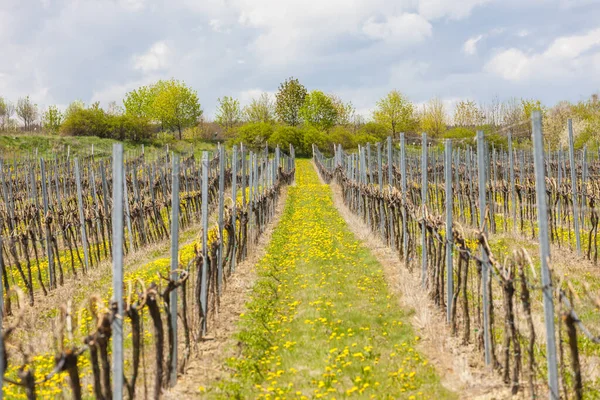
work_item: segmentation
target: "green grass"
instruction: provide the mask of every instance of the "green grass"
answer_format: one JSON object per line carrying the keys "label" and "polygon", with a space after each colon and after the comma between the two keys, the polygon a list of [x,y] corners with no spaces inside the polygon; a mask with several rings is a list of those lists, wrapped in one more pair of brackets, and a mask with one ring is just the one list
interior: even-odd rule
{"label": "green grass", "polygon": [[274,233],[266,255],[257,265],[258,279],[247,305],[248,312],[242,315],[237,338],[241,342],[242,355],[227,361],[232,374],[217,386],[198,388],[205,397],[226,398],[391,398],[457,398],[442,386],[434,370],[416,349],[419,340],[408,323],[410,313],[398,307],[397,300],[388,291],[381,266],[367,249],[356,240],[333,205],[331,189],[320,183],[308,160],[298,160],[297,186],[290,188],[284,215]]}

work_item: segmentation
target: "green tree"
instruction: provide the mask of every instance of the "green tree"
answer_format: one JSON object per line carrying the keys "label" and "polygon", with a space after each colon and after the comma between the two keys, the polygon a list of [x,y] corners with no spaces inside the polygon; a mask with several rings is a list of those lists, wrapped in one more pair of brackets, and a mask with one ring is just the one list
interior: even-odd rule
{"label": "green tree", "polygon": [[244,107],[243,112],[245,121],[254,123],[259,122],[272,123],[275,118],[275,106],[268,93],[263,93],[256,99],[252,99],[250,103]]}
{"label": "green tree", "polygon": [[85,108],[85,103],[81,100],[75,100],[69,104],[63,114],[63,120],[68,118],[71,114]]}
{"label": "green tree", "polygon": [[376,109],[373,114],[374,121],[385,126],[388,130],[394,136],[401,132],[406,132],[413,131],[417,125],[414,116],[414,108],[412,103],[403,95],[398,90],[393,90],[376,103]]}
{"label": "green tree", "polygon": [[43,127],[48,133],[54,134],[58,133],[63,120],[63,115],[57,106],[53,105],[48,107],[48,108],[44,113],[42,117],[42,121]]}
{"label": "green tree", "polygon": [[240,123],[242,119],[242,114],[238,100],[228,96],[224,96],[223,98],[218,98],[218,104],[216,114],[216,122],[227,132],[232,131],[230,130]]}
{"label": "green tree", "polygon": [[306,96],[303,104],[299,111],[300,116],[307,125],[314,127],[320,130],[325,131],[329,129],[335,125],[337,118],[337,110],[331,98],[319,90],[313,90]]}
{"label": "green tree", "polygon": [[296,126],[301,123],[300,110],[307,95],[307,89],[296,79],[290,77],[279,86],[279,89],[276,95],[276,103],[275,112],[279,120],[287,125]]}
{"label": "green tree", "polygon": [[447,130],[446,119],[446,115],[443,103],[439,98],[433,98],[424,106],[423,111],[420,116],[420,129],[435,137],[439,137]]}
{"label": "green tree", "polygon": [[371,136],[376,138],[380,141],[384,141],[389,135],[389,132],[386,126],[382,124],[376,122],[370,121],[363,125],[359,130],[359,134]]}
{"label": "green tree", "polygon": [[28,97],[18,99],[16,108],[16,112],[18,116],[22,121],[24,125],[24,129],[29,132],[32,128],[33,123],[34,123],[38,116],[38,106],[30,101],[29,95]]}
{"label": "green tree", "polygon": [[179,139],[182,139],[182,130],[193,125],[197,124],[203,113],[201,109],[197,94],[194,90],[188,87],[184,82],[172,79],[167,81],[160,81],[155,84],[152,96],[151,119],[159,120],[164,128],[178,132]]}
{"label": "green tree", "polygon": [[336,111],[336,120],[334,124],[344,126],[349,126],[354,123],[356,115],[356,110],[351,102],[346,103],[338,96],[334,94],[329,95]]}
{"label": "green tree", "polygon": [[273,133],[270,137],[268,141],[269,145],[274,149],[278,144],[280,148],[287,152],[290,144],[294,146],[295,149],[300,149],[303,145],[303,133],[301,129],[297,127],[288,126],[282,125],[278,125],[275,129]]}
{"label": "green tree", "polygon": [[152,119],[155,115],[154,104],[153,104],[156,97],[157,88],[158,84],[154,84],[156,85],[142,86],[127,93],[123,102],[126,114],[138,117],[144,117]]}
{"label": "green tree", "polygon": [[256,151],[263,149],[269,140],[274,131],[274,127],[273,124],[262,122],[256,123],[248,123],[238,128],[235,137],[232,142],[235,143],[242,143],[249,148]]}

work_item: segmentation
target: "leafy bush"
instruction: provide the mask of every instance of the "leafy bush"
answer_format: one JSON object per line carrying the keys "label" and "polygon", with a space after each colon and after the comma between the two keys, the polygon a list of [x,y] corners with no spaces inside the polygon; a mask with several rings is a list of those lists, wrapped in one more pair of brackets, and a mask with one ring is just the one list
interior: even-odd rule
{"label": "leafy bush", "polygon": [[231,144],[244,143],[250,150],[256,151],[264,148],[274,132],[274,128],[272,124],[261,122],[259,123],[248,123],[238,128],[234,137],[230,142]]}
{"label": "leafy bush", "polygon": [[96,104],[88,108],[78,108],[68,113],[60,129],[61,134],[65,136],[96,136],[102,138],[111,138],[121,140],[132,140],[137,141],[149,138],[153,132],[147,119],[130,115],[112,115],[107,113]]}
{"label": "leafy bush", "polygon": [[297,127],[289,126],[277,126],[274,132],[271,136],[269,140],[269,145],[274,149],[278,144],[280,148],[287,152],[291,143],[297,151],[303,147],[303,131]]}

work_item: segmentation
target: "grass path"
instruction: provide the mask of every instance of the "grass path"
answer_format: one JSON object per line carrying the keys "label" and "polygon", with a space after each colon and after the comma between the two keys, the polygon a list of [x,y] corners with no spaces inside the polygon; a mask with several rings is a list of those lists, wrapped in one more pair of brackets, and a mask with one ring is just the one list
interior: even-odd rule
{"label": "grass path", "polygon": [[247,305],[247,312],[242,314],[237,337],[241,344],[241,355],[227,361],[231,371],[229,377],[214,386],[200,389],[204,397],[229,398],[322,398],[333,399],[350,398],[405,399],[422,398],[457,398],[443,387],[434,369],[414,348],[419,340],[408,323],[410,314],[399,307],[387,288],[381,266],[369,251],[357,241],[334,206],[331,189],[321,183],[309,160],[297,160],[297,186],[290,188],[283,216],[273,235],[265,256],[257,265],[258,279]]}

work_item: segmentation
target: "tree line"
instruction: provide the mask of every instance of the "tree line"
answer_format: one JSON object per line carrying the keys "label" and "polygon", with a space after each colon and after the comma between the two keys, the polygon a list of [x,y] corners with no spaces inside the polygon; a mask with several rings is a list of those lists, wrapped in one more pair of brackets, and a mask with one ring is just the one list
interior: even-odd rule
{"label": "tree line", "polygon": [[390,135],[397,138],[400,132],[417,135],[426,131],[430,137],[459,139],[459,143],[473,143],[476,130],[483,130],[490,141],[502,146],[509,131],[526,143],[530,134],[529,118],[533,110],[541,110],[544,116],[544,134],[547,146],[553,148],[566,144],[566,122],[569,117],[573,119],[578,148],[587,144],[597,144],[600,125],[600,103],[597,94],[576,103],[563,101],[551,107],[546,106],[536,99],[513,98],[505,101],[494,99],[489,103],[479,104],[471,100],[462,100],[456,103],[453,110],[439,98],[434,98],[423,104],[415,104],[404,94],[394,89],[377,101],[369,119],[358,113],[351,102],[346,102],[337,95],[317,90],[308,90],[297,78],[291,77],[280,84],[275,96],[263,93],[244,106],[234,96],[219,97],[214,122],[206,121],[196,92],[181,80],[162,80],[127,92],[121,106],[114,101],[105,109],[96,103],[87,106],[81,101],[72,102],[63,112],[53,105],[43,111],[27,97],[19,99],[16,104],[0,97],[0,130],[5,131],[20,129],[26,131],[40,130],[46,133],[73,136],[95,136],[125,140],[141,140],[150,138],[158,132],[173,132],[178,138],[191,137],[227,139],[231,142],[243,142],[257,149],[267,145],[294,146],[300,154],[309,154],[313,142],[323,149],[331,148],[334,142],[348,148],[368,142],[378,141]]}

